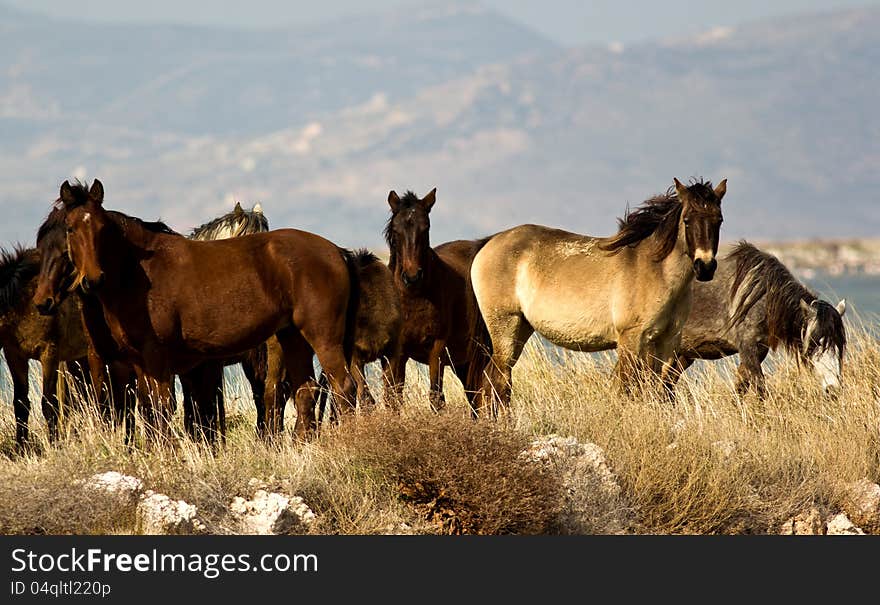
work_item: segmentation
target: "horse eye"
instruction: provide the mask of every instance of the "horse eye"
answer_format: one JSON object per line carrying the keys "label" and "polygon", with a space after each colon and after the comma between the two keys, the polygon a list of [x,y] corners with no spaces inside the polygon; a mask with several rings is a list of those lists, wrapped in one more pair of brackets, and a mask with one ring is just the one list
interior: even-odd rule
{"label": "horse eye", "polygon": [[71,227],[67,227],[67,229],[66,230],[68,234],[73,233],[74,229]]}

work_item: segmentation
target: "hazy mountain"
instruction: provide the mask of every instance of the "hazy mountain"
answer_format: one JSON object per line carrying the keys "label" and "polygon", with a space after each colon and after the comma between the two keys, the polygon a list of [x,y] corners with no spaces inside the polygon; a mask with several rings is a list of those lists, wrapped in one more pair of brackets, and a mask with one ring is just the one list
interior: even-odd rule
{"label": "hazy mountain", "polygon": [[433,225],[434,241],[481,235],[524,222],[538,222],[596,234],[612,233],[616,215],[672,184],[672,177],[729,178],[724,237],[791,238],[876,235],[880,228],[880,208],[874,199],[880,182],[880,123],[875,112],[880,95],[880,10],[870,9],[796,17],[716,29],[689,40],[662,35],[657,41],[631,47],[560,49],[538,35],[475,3],[431,3],[420,9],[346,20],[304,30],[249,32],[162,26],[113,26],[63,22],[0,9],[0,158],[9,176],[2,203],[9,218],[1,228],[2,240],[30,238],[63,180],[75,175],[104,181],[110,206],[149,218],[161,216],[183,231],[229,208],[232,199],[262,203],[273,227],[298,226],[320,232],[343,244],[380,246],[388,189],[439,190]]}

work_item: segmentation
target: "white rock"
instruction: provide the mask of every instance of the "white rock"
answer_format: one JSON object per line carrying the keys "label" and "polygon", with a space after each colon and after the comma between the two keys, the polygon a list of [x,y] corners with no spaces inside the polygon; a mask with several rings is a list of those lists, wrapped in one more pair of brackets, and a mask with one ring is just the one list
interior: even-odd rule
{"label": "white rock", "polygon": [[853,524],[851,520],[843,513],[839,513],[827,521],[826,528],[826,535],[865,535],[865,532],[861,529]]}
{"label": "white rock", "polygon": [[849,494],[847,510],[852,516],[863,520],[872,525],[880,525],[880,486],[865,478],[848,486],[849,490]]}
{"label": "white rock", "polygon": [[240,496],[233,498],[230,508],[230,512],[237,523],[240,533],[245,534],[270,535],[293,533],[301,533],[307,530],[314,521],[316,517],[313,511],[307,506],[302,498],[297,496],[289,497],[281,493],[268,492],[264,489],[257,489],[254,493],[252,499],[248,500]]}
{"label": "white rock", "polygon": [[136,529],[137,533],[148,535],[154,535],[196,533],[204,532],[206,528],[202,522],[197,518],[197,507],[182,500],[174,500],[166,495],[147,490],[138,504],[136,512]]}
{"label": "white rock", "polygon": [[93,475],[85,481],[84,486],[88,489],[102,492],[116,497],[123,503],[133,503],[143,490],[143,483],[140,479],[114,471],[109,471],[102,473]]}
{"label": "white rock", "polygon": [[813,508],[808,511],[800,514],[790,519],[784,523],[780,531],[781,535],[823,535],[825,532],[825,525],[823,516],[818,509]]}
{"label": "white rock", "polygon": [[535,441],[521,455],[533,461],[553,466],[554,472],[559,474],[566,492],[567,509],[566,524],[574,531],[592,533],[600,532],[623,533],[630,522],[628,512],[621,499],[621,489],[616,476],[608,464],[603,450],[593,443],[582,443],[573,437],[562,437],[558,435],[549,435]]}

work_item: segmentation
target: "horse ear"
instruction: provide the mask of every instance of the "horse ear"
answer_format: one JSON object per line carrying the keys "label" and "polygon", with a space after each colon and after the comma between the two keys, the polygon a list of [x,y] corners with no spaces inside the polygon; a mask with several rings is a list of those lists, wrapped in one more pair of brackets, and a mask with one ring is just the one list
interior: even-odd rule
{"label": "horse ear", "polygon": [[433,188],[423,199],[422,201],[425,207],[426,211],[430,211],[436,201],[436,188]]}
{"label": "horse ear", "polygon": [[71,186],[68,180],[65,180],[60,187],[60,191],[59,198],[64,205],[67,206],[71,205],[75,201]]}
{"label": "horse ear", "polygon": [[98,206],[102,205],[104,197],[104,189],[102,184],[100,180],[95,179],[92,184],[89,191],[89,200]]}
{"label": "horse ear", "polygon": [[682,184],[675,176],[674,179],[674,185],[678,196],[681,201],[684,202],[688,195],[687,187]]}
{"label": "horse ear", "polygon": [[806,314],[810,316],[814,315],[818,312],[814,309],[809,302],[808,304],[804,299],[800,299],[800,304],[801,310]]}
{"label": "horse ear", "polygon": [[847,305],[846,303],[846,299],[843,299],[837,304],[836,309],[837,311],[841,317],[845,315]]}
{"label": "horse ear", "polygon": [[241,206],[240,202],[236,202],[233,212],[237,215],[243,214],[243,210]]}
{"label": "horse ear", "polygon": [[719,201],[723,198],[726,192],[727,184],[727,179],[725,178],[715,187],[714,192]]}
{"label": "horse ear", "polygon": [[397,193],[393,190],[390,190],[388,197],[388,202],[393,212],[397,212],[400,203],[400,199]]}
{"label": "horse ear", "polygon": [[262,207],[260,203],[259,202],[253,205],[252,212],[256,214],[262,214]]}

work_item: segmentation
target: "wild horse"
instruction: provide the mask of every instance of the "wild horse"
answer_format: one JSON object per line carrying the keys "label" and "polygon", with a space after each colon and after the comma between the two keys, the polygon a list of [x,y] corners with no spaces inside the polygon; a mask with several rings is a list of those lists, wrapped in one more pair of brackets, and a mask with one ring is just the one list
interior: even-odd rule
{"label": "wild horse", "polygon": [[477,303],[469,286],[468,279],[471,263],[482,242],[465,240],[452,241],[433,248],[430,244],[430,212],[436,201],[436,188],[420,199],[410,190],[401,198],[393,189],[387,197],[391,212],[384,231],[390,254],[389,265],[400,300],[403,322],[400,340],[400,353],[387,364],[385,372],[386,392],[390,389],[390,401],[394,404],[399,401],[404,384],[407,360],[411,358],[429,366],[430,403],[434,410],[444,408],[443,376],[445,367],[449,365],[461,382],[474,411],[473,400],[478,384],[473,384],[472,368],[483,368],[488,360],[486,343],[477,342],[476,336],[484,331]]}
{"label": "wild horse", "polygon": [[16,431],[16,447],[20,452],[27,445],[29,434],[28,428],[30,411],[28,360],[35,359],[40,361],[43,375],[42,412],[47,424],[49,441],[53,442],[58,438],[60,404],[57,390],[59,362],[68,362],[75,377],[86,386],[91,382],[88,375],[87,344],[81,321],[78,301],[72,299],[60,307],[57,314],[51,317],[41,316],[30,302],[36,286],[36,278],[40,268],[40,255],[36,249],[17,247],[13,250],[0,249],[0,346],[3,350],[13,383],[13,403]]}
{"label": "wild horse", "polygon": [[826,394],[833,395],[840,389],[843,359],[846,346],[846,333],[842,318],[846,310],[846,303],[843,299],[835,306],[823,300],[797,280],[779,259],[743,240],[721,260],[715,277],[711,282],[695,284],[692,309],[682,331],[681,344],[678,351],[679,373],[683,372],[697,359],[719,359],[739,352],[740,358],[736,389],[742,396],[753,386],[761,399],[766,395],[766,381],[761,366],[769,351],[780,347],[814,372]]}
{"label": "wild horse", "polygon": [[97,179],[88,190],[72,187],[66,180],[61,189],[70,258],[79,273],[78,280],[86,291],[93,292],[102,306],[107,324],[122,353],[134,364],[137,375],[139,402],[157,409],[147,420],[163,433],[167,423],[172,375],[186,373],[202,361],[227,359],[254,348],[275,334],[280,344],[290,387],[296,394],[298,436],[306,436],[314,426],[314,401],[312,389],[298,389],[314,378],[312,354],[317,355],[337,402],[354,403],[354,383],[348,372],[358,289],[357,273],[352,253],[317,235],[291,228],[215,241],[200,242],[145,228],[142,222],[124,214],[103,209],[104,187]]}
{"label": "wild horse", "polygon": [[603,239],[536,225],[522,225],[492,236],[475,256],[471,270],[472,285],[491,340],[492,358],[485,370],[483,397],[492,399],[492,413],[497,411],[496,403],[509,407],[512,370],[531,334],[536,331],[557,345],[579,351],[619,350],[616,372],[620,387],[631,393],[644,369],[658,374],[671,393],[673,363],[682,327],[690,311],[693,277],[702,282],[713,279],[722,216],[720,203],[726,192],[726,179],[713,188],[710,182],[696,181],[686,187],[676,179],[665,194],[653,197],[619,221],[619,233]]}

